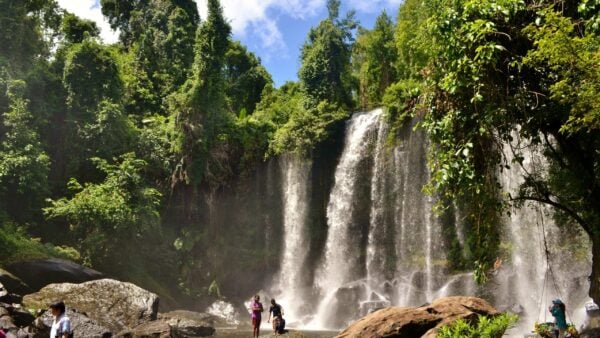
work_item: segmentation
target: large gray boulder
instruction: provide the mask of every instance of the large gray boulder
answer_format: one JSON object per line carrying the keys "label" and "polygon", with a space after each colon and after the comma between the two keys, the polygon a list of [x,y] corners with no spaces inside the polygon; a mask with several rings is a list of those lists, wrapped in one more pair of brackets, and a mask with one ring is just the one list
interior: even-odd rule
{"label": "large gray boulder", "polygon": [[75,309],[79,312],[84,313],[90,318],[96,321],[100,326],[108,328],[113,333],[120,332],[125,329],[136,327],[143,323],[156,320],[159,300],[158,296],[133,284],[109,279],[100,279],[79,284],[65,283],[48,285],[36,293],[28,295],[23,298],[23,305],[30,309],[44,309],[53,301],[59,299],[63,300],[68,308]]}
{"label": "large gray boulder", "polygon": [[34,291],[26,284],[20,279],[11,273],[7,271],[0,268],[0,282],[8,292],[23,295],[30,293]]}
{"label": "large gray boulder", "polygon": [[[8,271],[16,276],[35,291],[49,284],[56,283],[79,283],[104,278],[103,274],[95,270],[82,266],[71,261],[60,259],[52,258],[50,259],[43,259],[18,262],[11,264],[6,267]],[[16,290],[11,290],[7,283],[6,285],[11,292],[21,293]],[[21,294],[29,293],[28,291]]]}

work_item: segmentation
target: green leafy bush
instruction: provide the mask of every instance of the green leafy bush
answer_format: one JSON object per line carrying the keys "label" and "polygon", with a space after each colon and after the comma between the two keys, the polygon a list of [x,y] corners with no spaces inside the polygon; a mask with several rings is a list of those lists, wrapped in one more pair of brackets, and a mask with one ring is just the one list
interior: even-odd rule
{"label": "green leafy bush", "polygon": [[480,315],[476,323],[469,323],[464,320],[459,320],[450,325],[441,328],[438,332],[436,338],[464,338],[468,337],[475,338],[499,338],[503,336],[505,331],[514,325],[518,319],[517,315],[507,313],[494,317],[488,317]]}
{"label": "green leafy bush", "polygon": [[27,233],[26,228],[19,226],[14,223],[6,221],[0,227],[0,266],[4,266],[14,262],[35,259],[41,259],[51,257],[56,257],[78,261],[79,253],[73,248],[64,246],[56,247],[49,243],[43,244],[39,238],[32,238]]}

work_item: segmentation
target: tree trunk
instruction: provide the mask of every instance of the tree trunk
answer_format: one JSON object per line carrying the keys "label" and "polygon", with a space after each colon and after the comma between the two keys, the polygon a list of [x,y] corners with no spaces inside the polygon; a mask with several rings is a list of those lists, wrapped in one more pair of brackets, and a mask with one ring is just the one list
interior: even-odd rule
{"label": "tree trunk", "polygon": [[592,270],[590,278],[590,285],[589,296],[593,299],[596,304],[600,304],[600,236],[595,234],[591,236],[592,246]]}

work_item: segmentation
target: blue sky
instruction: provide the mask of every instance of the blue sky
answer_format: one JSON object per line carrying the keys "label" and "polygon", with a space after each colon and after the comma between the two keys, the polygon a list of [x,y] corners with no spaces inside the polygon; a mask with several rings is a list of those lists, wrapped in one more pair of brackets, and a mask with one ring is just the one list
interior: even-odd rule
{"label": "blue sky", "polygon": [[[326,0],[221,0],[225,15],[231,23],[233,31],[233,38],[241,41],[253,52],[259,56],[278,86],[289,80],[296,80],[300,63],[299,59],[300,49],[305,40],[310,27],[317,25],[320,20],[327,16]],[[385,9],[394,19],[402,0],[342,0],[341,14],[350,9],[356,9],[357,18],[364,27],[371,28],[377,16]],[[59,4],[64,8],[82,17],[96,21],[100,25],[102,38],[108,43],[116,41],[119,32],[112,31],[101,14],[97,0],[58,0]],[[201,17],[206,17],[206,0],[197,0]]]}

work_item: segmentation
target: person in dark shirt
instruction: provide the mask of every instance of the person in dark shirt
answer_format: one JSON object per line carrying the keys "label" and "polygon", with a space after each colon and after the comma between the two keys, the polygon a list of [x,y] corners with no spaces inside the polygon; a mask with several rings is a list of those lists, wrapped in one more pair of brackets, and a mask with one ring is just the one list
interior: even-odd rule
{"label": "person in dark shirt", "polygon": [[268,322],[272,319],[273,332],[275,336],[283,330],[280,330],[280,327],[283,320],[282,315],[283,317],[283,309],[280,305],[276,303],[275,299],[271,299],[271,305],[269,311],[269,317]]}

